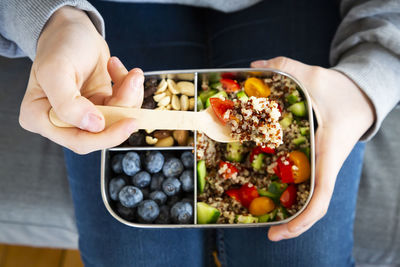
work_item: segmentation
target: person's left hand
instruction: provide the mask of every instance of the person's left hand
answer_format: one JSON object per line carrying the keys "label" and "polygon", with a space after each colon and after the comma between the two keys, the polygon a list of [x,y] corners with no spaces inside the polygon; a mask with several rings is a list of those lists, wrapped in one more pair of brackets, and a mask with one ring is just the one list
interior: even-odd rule
{"label": "person's left hand", "polygon": [[356,143],[372,124],[374,120],[374,109],[368,98],[355,83],[343,74],[337,71],[316,66],[312,66],[287,58],[279,57],[269,60],[261,60],[253,62],[251,66],[255,68],[271,68],[283,71],[292,75],[302,83],[310,95],[313,107],[317,117],[318,127],[315,137],[315,153],[316,157],[315,178],[315,186],[314,193],[306,209],[298,216],[288,223],[270,227],[268,235],[270,240],[275,241],[297,237],[306,231],[326,214],[334,189],[336,178],[342,165]]}

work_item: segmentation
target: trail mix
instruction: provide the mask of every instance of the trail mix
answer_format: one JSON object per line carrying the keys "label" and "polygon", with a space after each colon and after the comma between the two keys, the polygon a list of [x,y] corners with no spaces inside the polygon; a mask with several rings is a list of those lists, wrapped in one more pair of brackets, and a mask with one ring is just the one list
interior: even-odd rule
{"label": "trail mix", "polygon": [[249,223],[266,222],[283,220],[293,215],[303,207],[309,197],[311,169],[310,162],[310,139],[309,124],[305,99],[295,82],[286,76],[275,74],[266,78],[250,77],[237,81],[234,74],[226,73],[219,77],[204,77],[198,93],[197,109],[201,110],[211,106],[223,125],[227,123],[231,126],[232,132],[240,142],[224,144],[213,141],[200,131],[197,136],[197,179],[198,185],[197,220],[198,224],[217,223]]}
{"label": "trail mix", "polygon": [[[163,110],[171,110],[194,111],[195,103],[195,97],[194,99],[195,90],[193,81],[185,81],[187,80],[178,81],[168,78],[163,79],[149,78],[145,80],[144,89],[144,100],[141,108]],[[177,145],[180,146],[194,146],[193,132],[186,130],[158,130],[148,129],[146,130],[140,130],[130,136],[123,146],[145,146],[168,147]]]}

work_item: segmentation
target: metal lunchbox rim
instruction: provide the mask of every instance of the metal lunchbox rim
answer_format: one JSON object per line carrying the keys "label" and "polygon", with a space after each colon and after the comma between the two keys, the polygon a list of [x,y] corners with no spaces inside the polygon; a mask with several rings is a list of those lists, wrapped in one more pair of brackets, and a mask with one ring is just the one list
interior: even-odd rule
{"label": "metal lunchbox rim", "polygon": [[[315,181],[315,148],[314,125],[312,104],[310,96],[306,88],[302,85],[300,81],[290,74],[276,69],[268,68],[215,68],[211,69],[198,69],[176,70],[153,71],[144,73],[145,77],[150,76],[174,74],[184,74],[193,73],[196,85],[199,79],[198,74],[231,72],[246,73],[250,72],[277,73],[290,78],[299,86],[307,101],[307,105],[308,117],[310,125],[310,151],[311,173],[309,195],[303,207],[293,215],[283,220],[279,221],[260,223],[238,224],[197,224],[195,216],[193,224],[141,224],[128,221],[122,218],[112,209],[108,200],[106,189],[106,179],[105,175],[106,155],[109,151],[140,150],[144,151],[149,150],[187,150],[191,149],[195,150],[195,165],[196,163],[196,140],[194,146],[195,147],[159,147],[155,148],[149,147],[111,148],[101,150],[101,172],[100,179],[101,193],[103,202],[108,212],[118,221],[128,226],[142,228],[232,228],[255,227],[262,227],[282,224],[287,223],[301,214],[307,207],[314,193]],[[197,193],[195,189],[194,195],[194,199],[197,200]],[[195,186],[197,183],[197,174],[195,171]],[[196,200],[193,207],[196,211]],[[198,86],[197,85],[195,89],[196,91]],[[197,93],[195,95],[197,98]]]}

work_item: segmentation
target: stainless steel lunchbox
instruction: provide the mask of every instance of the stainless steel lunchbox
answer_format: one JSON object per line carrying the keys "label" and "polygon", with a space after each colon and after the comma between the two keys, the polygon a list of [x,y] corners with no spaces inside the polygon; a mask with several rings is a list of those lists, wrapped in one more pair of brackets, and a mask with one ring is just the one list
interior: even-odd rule
{"label": "stainless steel lunchbox", "polygon": [[[158,71],[145,73],[145,78],[155,78],[159,79],[166,78],[193,81],[195,86],[195,103],[197,103],[197,91],[203,79],[207,79],[210,75],[214,75],[226,73],[233,73],[238,79],[247,77],[249,74],[256,73],[256,77],[269,77],[275,73],[283,75],[291,79],[297,84],[307,101],[307,105],[308,117],[310,125],[310,158],[311,168],[310,189],[308,198],[304,206],[295,214],[289,217],[284,220],[271,222],[261,223],[237,224],[197,224],[197,181],[196,162],[196,131],[194,134],[195,145],[187,147],[178,146],[172,147],[116,147],[102,150],[101,159],[101,193],[104,204],[109,213],[117,220],[126,225],[134,227],[147,228],[219,228],[252,227],[262,227],[286,223],[290,221],[300,214],[307,206],[313,194],[315,182],[315,153],[314,126],[313,115],[310,96],[306,90],[298,80],[289,74],[273,69],[232,68],[230,69],[209,69],[187,70]],[[141,224],[128,221],[119,216],[113,208],[112,202],[108,193],[108,185],[111,178],[110,161],[112,155],[117,152],[140,151],[150,151],[148,150],[169,151],[173,152],[176,151],[188,150],[194,152],[194,180],[194,224],[170,224],[166,225],[156,224]],[[197,110],[197,105],[195,105],[195,113]]]}

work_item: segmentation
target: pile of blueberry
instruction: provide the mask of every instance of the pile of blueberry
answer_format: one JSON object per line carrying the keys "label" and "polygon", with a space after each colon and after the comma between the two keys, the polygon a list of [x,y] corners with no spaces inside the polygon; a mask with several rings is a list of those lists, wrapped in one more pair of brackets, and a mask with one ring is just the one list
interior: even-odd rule
{"label": "pile of blueberry", "polygon": [[180,152],[175,150],[176,155],[170,152],[151,151],[120,153],[113,155],[111,159],[111,166],[115,177],[110,180],[108,189],[110,198],[114,201],[116,211],[121,217],[129,221],[140,223],[171,224],[169,223],[186,224],[193,223],[194,175],[194,157],[191,151]]}

